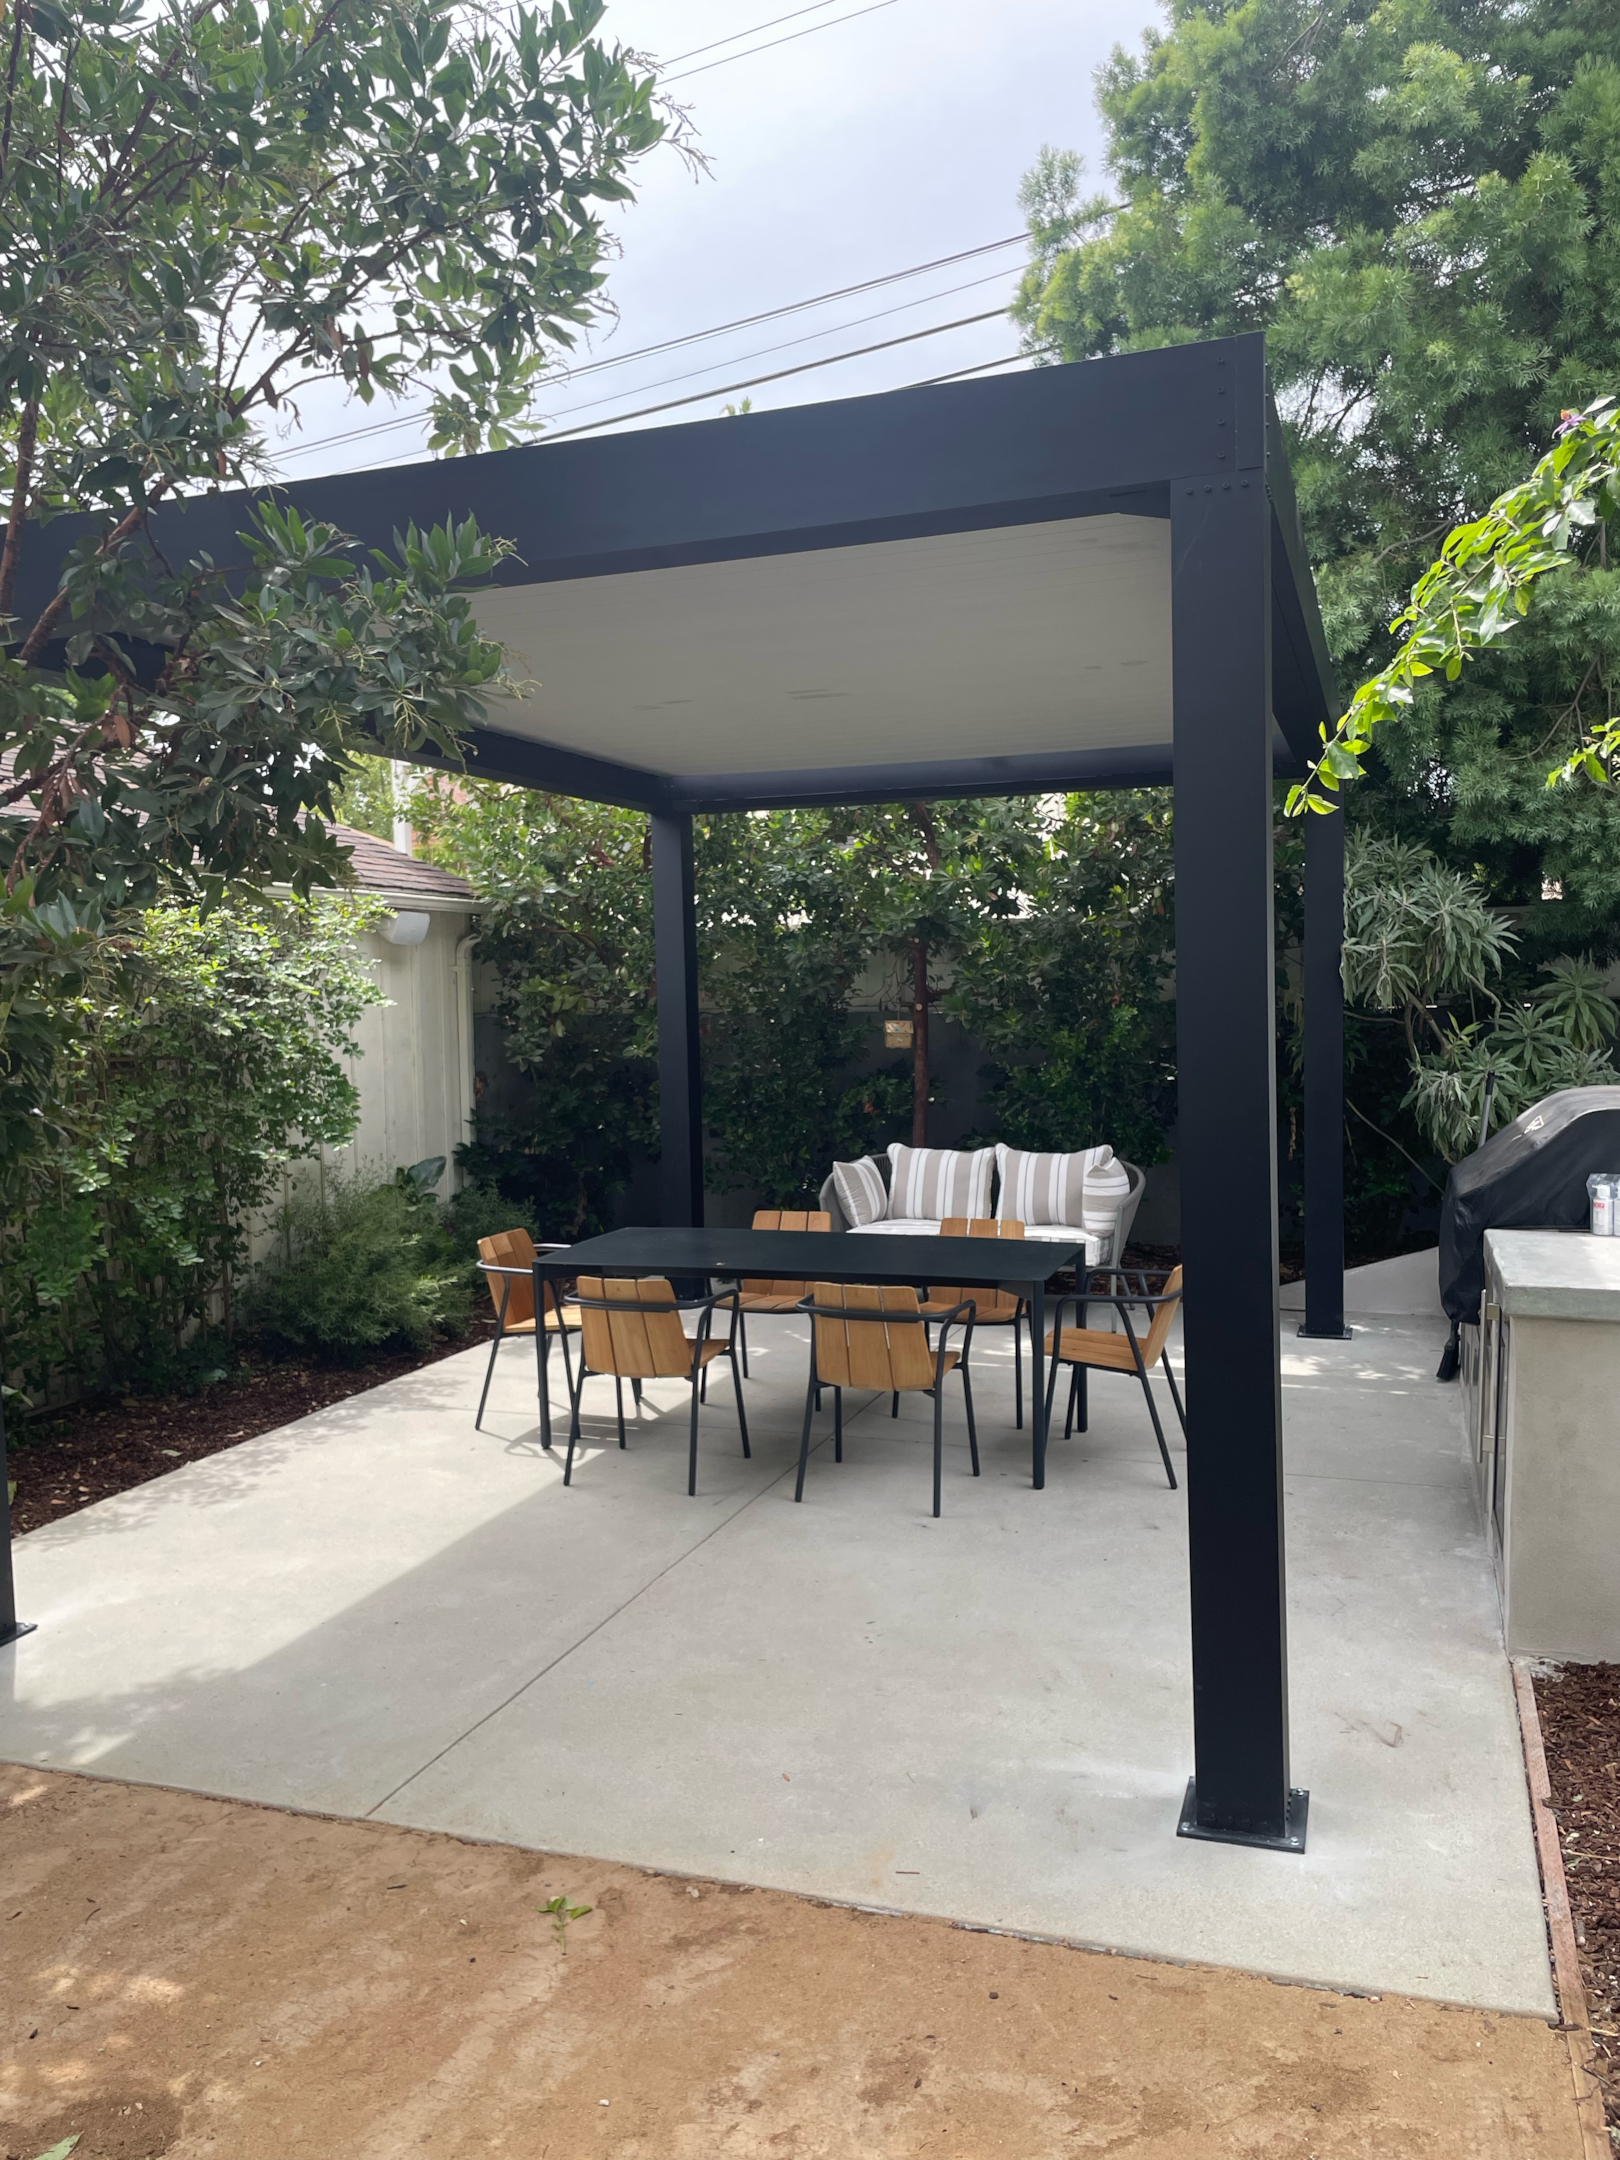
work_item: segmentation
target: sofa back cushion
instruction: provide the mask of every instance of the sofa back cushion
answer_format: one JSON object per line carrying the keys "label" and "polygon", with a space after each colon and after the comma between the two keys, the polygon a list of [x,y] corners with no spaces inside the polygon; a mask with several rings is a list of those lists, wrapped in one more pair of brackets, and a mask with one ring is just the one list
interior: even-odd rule
{"label": "sofa back cushion", "polygon": [[889,1215],[895,1219],[939,1222],[948,1216],[984,1217],[990,1213],[990,1186],[996,1151],[990,1148],[971,1152],[936,1149],[920,1149],[893,1142],[888,1150],[891,1167]]}
{"label": "sofa back cushion", "polygon": [[1036,1225],[1066,1225],[1105,1237],[1111,1230],[1130,1189],[1129,1174],[1108,1145],[1064,1154],[1025,1152],[1002,1145],[995,1149],[999,1174],[998,1217]]}
{"label": "sofa back cushion", "polygon": [[870,1156],[854,1162],[834,1162],[832,1177],[835,1193],[849,1229],[858,1229],[886,1218],[889,1213],[889,1203],[880,1163]]}

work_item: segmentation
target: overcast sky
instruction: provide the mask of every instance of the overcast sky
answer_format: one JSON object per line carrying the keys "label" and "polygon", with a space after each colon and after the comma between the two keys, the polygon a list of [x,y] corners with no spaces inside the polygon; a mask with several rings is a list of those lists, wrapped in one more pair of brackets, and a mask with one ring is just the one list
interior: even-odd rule
{"label": "overcast sky", "polygon": [[[616,219],[622,254],[610,267],[609,291],[619,313],[577,355],[581,362],[617,356],[1017,235],[1019,181],[1044,141],[1083,152],[1093,176],[1102,170],[1091,77],[1115,42],[1133,43],[1159,10],[1138,0],[833,0],[801,13],[801,0],[612,0],[600,32],[660,61],[670,93],[688,106],[693,139],[709,168],[694,174],[672,149],[655,152],[634,174],[639,200]],[[712,417],[745,394],[760,409],[893,388],[1016,353],[1017,330],[1002,316],[726,396],[729,384],[1006,306],[1025,258],[1022,245],[687,347],[624,362],[548,390],[541,407],[554,429],[586,425],[700,391],[701,399],[631,425],[661,425]],[[346,407],[325,395],[304,400],[301,441],[277,462],[289,477],[419,458],[423,436],[413,425],[336,443],[325,438],[391,417],[388,407]]]}

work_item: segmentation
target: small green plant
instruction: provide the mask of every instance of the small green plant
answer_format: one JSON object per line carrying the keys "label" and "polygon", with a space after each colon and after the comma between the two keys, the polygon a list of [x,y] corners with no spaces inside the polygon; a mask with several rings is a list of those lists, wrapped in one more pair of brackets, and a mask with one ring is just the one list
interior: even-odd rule
{"label": "small green plant", "polygon": [[387,1181],[326,1176],[323,1191],[297,1191],[276,1217],[277,1247],[263,1265],[245,1304],[253,1331],[277,1348],[351,1359],[391,1342],[425,1347],[437,1332],[458,1332],[467,1322],[471,1293],[465,1267],[459,1263],[429,1188],[409,1173]]}
{"label": "small green plant", "polygon": [[67,2160],[80,2142],[82,2133],[75,2133],[56,2144],[45,2153],[38,2156],[38,2160]]}
{"label": "small green plant", "polygon": [[543,1914],[550,1917],[559,1947],[566,1955],[567,1943],[566,1937],[568,1924],[589,1914],[593,1908],[586,1906],[574,1906],[569,1904],[566,1894],[558,1894],[547,1901],[540,1909]]}

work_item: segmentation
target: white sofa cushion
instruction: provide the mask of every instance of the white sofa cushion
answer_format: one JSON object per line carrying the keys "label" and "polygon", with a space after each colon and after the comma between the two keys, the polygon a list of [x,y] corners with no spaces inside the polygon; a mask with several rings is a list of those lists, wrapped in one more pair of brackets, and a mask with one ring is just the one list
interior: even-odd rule
{"label": "white sofa cushion", "polygon": [[862,1229],[884,1220],[889,1213],[889,1198],[879,1162],[870,1156],[850,1163],[835,1162],[832,1174],[834,1187],[840,1208],[850,1229]]}
{"label": "white sofa cushion", "polygon": [[948,1216],[987,1217],[989,1210],[991,1176],[996,1150],[987,1148],[971,1152],[939,1149],[921,1149],[894,1142],[888,1149],[891,1168],[889,1213],[892,1218],[936,1223]]}
{"label": "white sofa cushion", "polygon": [[1064,1154],[1025,1152],[999,1143],[995,1151],[999,1176],[998,1219],[1023,1221],[1028,1229],[1044,1225],[1070,1225],[1077,1229],[1086,1227],[1086,1188],[1088,1176],[1113,1161],[1112,1147],[1104,1146]]}

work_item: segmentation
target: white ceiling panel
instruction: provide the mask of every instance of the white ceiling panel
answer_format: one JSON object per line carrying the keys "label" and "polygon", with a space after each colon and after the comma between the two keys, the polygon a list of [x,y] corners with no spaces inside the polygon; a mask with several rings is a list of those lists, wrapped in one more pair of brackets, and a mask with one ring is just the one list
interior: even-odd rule
{"label": "white ceiling panel", "polygon": [[1110,515],[501,589],[479,598],[480,626],[508,647],[512,672],[531,681],[526,697],[491,708],[491,724],[503,731],[668,775],[785,770],[1166,743],[1172,739],[1169,526],[1163,519]]}

